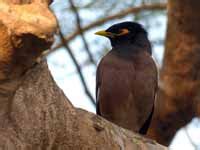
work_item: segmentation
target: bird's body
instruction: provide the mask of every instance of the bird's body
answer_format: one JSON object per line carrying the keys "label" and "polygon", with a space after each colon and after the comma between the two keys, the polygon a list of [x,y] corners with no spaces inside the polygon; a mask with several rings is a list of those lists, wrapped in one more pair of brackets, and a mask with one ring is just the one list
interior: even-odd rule
{"label": "bird's body", "polygon": [[132,41],[126,40],[124,38],[122,43],[120,43],[121,39],[120,38],[117,45],[115,41],[110,41],[113,47],[111,51],[106,55],[102,59],[97,69],[96,93],[97,97],[97,113],[108,120],[117,124],[123,127],[139,133],[145,134],[148,128],[151,119],[154,106],[154,101],[156,92],[157,84],[157,71],[156,66],[151,56],[151,47],[145,32],[140,32],[142,33],[137,33],[137,37]]}

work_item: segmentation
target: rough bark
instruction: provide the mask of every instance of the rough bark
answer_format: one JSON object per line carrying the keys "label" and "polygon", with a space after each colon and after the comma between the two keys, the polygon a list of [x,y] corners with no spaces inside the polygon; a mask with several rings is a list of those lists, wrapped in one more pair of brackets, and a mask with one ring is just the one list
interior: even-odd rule
{"label": "rough bark", "polygon": [[200,15],[199,11],[200,7],[200,1],[192,0],[168,0],[168,24],[166,42],[166,46],[163,65],[160,78],[161,82],[160,90],[158,96],[154,118],[152,125],[149,131],[149,137],[150,137],[165,145],[169,145],[174,135],[179,128],[185,125],[190,122],[192,118],[199,115],[200,85],[200,19]]}
{"label": "rough bark", "polygon": [[36,63],[36,59],[40,56],[43,51],[51,46],[53,34],[56,28],[56,21],[54,17],[48,9],[47,5],[50,1],[46,0],[36,1],[14,0],[8,1],[0,0],[0,88],[0,150],[52,150],[63,149],[67,150],[92,149],[118,150],[119,149],[128,150],[132,149],[137,150],[149,149],[150,150],[164,150],[166,148],[149,139],[140,136],[111,123],[98,116],[82,110],[74,108],[62,92],[57,86],[53,80],[47,66],[46,62]]}
{"label": "rough bark", "polygon": [[91,113],[79,109],[75,109],[64,95],[62,91],[57,87],[48,70],[45,62],[41,64],[36,65],[31,71],[27,72],[9,104],[9,111],[7,115],[7,121],[1,122],[0,135],[0,149],[19,150],[28,150],[63,149],[69,150],[90,149],[120,150],[122,149],[127,150],[132,149],[136,150],[142,149],[155,150],[153,149],[162,150],[167,149],[155,143],[157,142],[142,137],[127,130],[121,128]]}

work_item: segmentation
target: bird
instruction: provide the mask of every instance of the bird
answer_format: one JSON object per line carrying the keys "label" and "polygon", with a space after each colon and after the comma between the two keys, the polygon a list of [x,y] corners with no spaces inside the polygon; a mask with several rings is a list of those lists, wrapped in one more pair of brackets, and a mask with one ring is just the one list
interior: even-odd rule
{"label": "bird", "polygon": [[96,76],[96,113],[106,119],[122,127],[130,130],[137,133],[145,135],[146,134],[150,124],[154,110],[154,106],[157,88],[158,88],[157,69],[156,64],[152,57],[152,51],[151,44],[148,38],[148,34],[142,25],[136,22],[128,21],[125,22],[117,23],[108,28],[109,29],[99,31],[94,34],[107,37],[110,41],[112,48],[100,61],[97,67]]}

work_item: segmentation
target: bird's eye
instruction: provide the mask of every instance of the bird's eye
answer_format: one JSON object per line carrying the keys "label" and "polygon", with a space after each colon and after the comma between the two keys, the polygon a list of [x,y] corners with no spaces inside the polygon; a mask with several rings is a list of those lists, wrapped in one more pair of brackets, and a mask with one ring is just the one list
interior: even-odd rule
{"label": "bird's eye", "polygon": [[120,36],[128,34],[130,31],[128,29],[124,28],[125,29],[121,29],[118,33],[117,36]]}

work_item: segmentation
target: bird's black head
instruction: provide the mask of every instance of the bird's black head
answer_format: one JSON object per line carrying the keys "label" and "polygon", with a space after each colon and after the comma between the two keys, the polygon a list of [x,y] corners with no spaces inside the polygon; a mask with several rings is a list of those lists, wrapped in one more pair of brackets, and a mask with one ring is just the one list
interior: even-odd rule
{"label": "bird's black head", "polygon": [[138,39],[137,40],[138,36],[142,35],[147,38],[147,33],[145,29],[139,24],[135,22],[124,22],[116,24],[115,24],[110,27],[106,30],[97,32],[95,34],[107,37],[110,39],[111,43],[112,46],[114,47],[118,45],[127,44],[135,44],[135,43]]}

